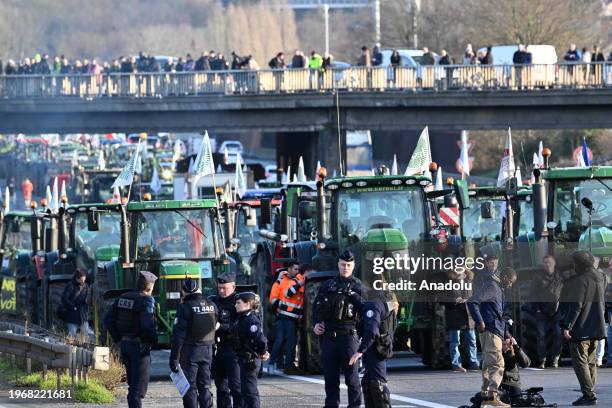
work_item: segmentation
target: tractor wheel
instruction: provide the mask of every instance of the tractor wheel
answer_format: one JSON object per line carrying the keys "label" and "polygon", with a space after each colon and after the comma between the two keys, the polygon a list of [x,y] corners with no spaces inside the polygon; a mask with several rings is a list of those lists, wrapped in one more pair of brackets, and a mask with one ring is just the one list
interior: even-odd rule
{"label": "tractor wheel", "polygon": [[60,306],[62,301],[62,297],[66,283],[65,281],[58,281],[56,282],[49,282],[48,305],[48,309],[49,311],[47,324],[49,328],[53,330],[57,333],[61,333],[66,331],[65,324],[58,316],[58,309]]}
{"label": "tractor wheel", "polygon": [[106,344],[106,334],[103,325],[103,319],[106,312],[112,304],[112,301],[105,301],[103,297],[104,293],[109,290],[108,275],[105,268],[96,268],[96,274],[92,289],[92,293],[94,317],[94,332],[96,333],[97,339],[96,339],[99,344]]}
{"label": "tractor wheel", "polygon": [[[531,280],[526,282],[522,282],[518,287],[519,307],[516,308],[518,315],[516,318],[520,332],[520,346],[530,358],[533,362],[533,364],[537,364],[539,360],[537,349],[538,334],[537,327],[537,318],[531,307],[531,305],[528,298],[531,284]],[[547,336],[547,344],[551,337]]]}

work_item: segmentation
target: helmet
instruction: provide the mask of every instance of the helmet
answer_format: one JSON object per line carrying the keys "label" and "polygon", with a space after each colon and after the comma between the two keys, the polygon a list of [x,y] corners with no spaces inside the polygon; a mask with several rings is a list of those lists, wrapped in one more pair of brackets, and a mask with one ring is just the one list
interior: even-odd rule
{"label": "helmet", "polygon": [[192,294],[196,292],[199,288],[199,286],[198,281],[188,277],[183,283],[182,288],[183,291],[188,294]]}

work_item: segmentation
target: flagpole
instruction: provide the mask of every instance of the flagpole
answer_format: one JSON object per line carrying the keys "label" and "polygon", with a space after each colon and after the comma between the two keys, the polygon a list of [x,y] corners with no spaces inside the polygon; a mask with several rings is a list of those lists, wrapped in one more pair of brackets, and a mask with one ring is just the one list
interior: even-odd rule
{"label": "flagpole", "polygon": [[131,179],[128,191],[127,200],[128,203],[130,200],[130,196],[133,183],[134,173],[135,175],[135,170],[140,152],[140,147],[141,141],[140,138],[137,147],[136,154],[134,162],[134,172]]}

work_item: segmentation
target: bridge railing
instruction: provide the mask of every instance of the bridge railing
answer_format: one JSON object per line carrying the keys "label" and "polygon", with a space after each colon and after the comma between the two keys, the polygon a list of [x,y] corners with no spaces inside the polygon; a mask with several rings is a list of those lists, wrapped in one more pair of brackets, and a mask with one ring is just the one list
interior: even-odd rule
{"label": "bridge railing", "polygon": [[85,98],[114,97],[157,97],[220,94],[270,94],[308,92],[327,92],[337,90],[358,91],[465,91],[520,90],[524,89],[595,88],[612,87],[612,61],[606,63],[526,65],[472,65],[397,67],[353,67],[322,70],[298,69],[243,71],[214,71],[163,73],[44,75],[22,75],[0,76],[0,98],[49,98],[74,96]]}

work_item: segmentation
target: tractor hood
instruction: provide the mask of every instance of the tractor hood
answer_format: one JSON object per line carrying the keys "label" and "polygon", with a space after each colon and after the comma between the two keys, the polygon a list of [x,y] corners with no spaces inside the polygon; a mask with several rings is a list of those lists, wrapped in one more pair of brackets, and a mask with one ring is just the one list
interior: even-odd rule
{"label": "tractor hood", "polygon": [[401,230],[393,228],[376,228],[368,231],[363,239],[362,244],[365,251],[398,251],[408,249],[408,242],[406,237]]}
{"label": "tractor hood", "polygon": [[99,261],[106,262],[110,261],[114,258],[119,258],[120,245],[105,245],[107,246],[102,246],[97,249],[95,253],[96,260]]}
{"label": "tractor hood", "polygon": [[197,262],[193,261],[183,260],[174,260],[172,261],[165,261],[161,262],[159,271],[160,277],[184,278],[187,275],[192,278],[200,278],[201,274],[201,270],[200,266]]}
{"label": "tractor hood", "polygon": [[[608,256],[612,255],[612,230],[604,226],[599,227],[593,227],[591,235],[592,245],[591,243],[593,256]],[[581,234],[579,241],[579,249],[584,250],[589,250],[589,231],[588,228]]]}

